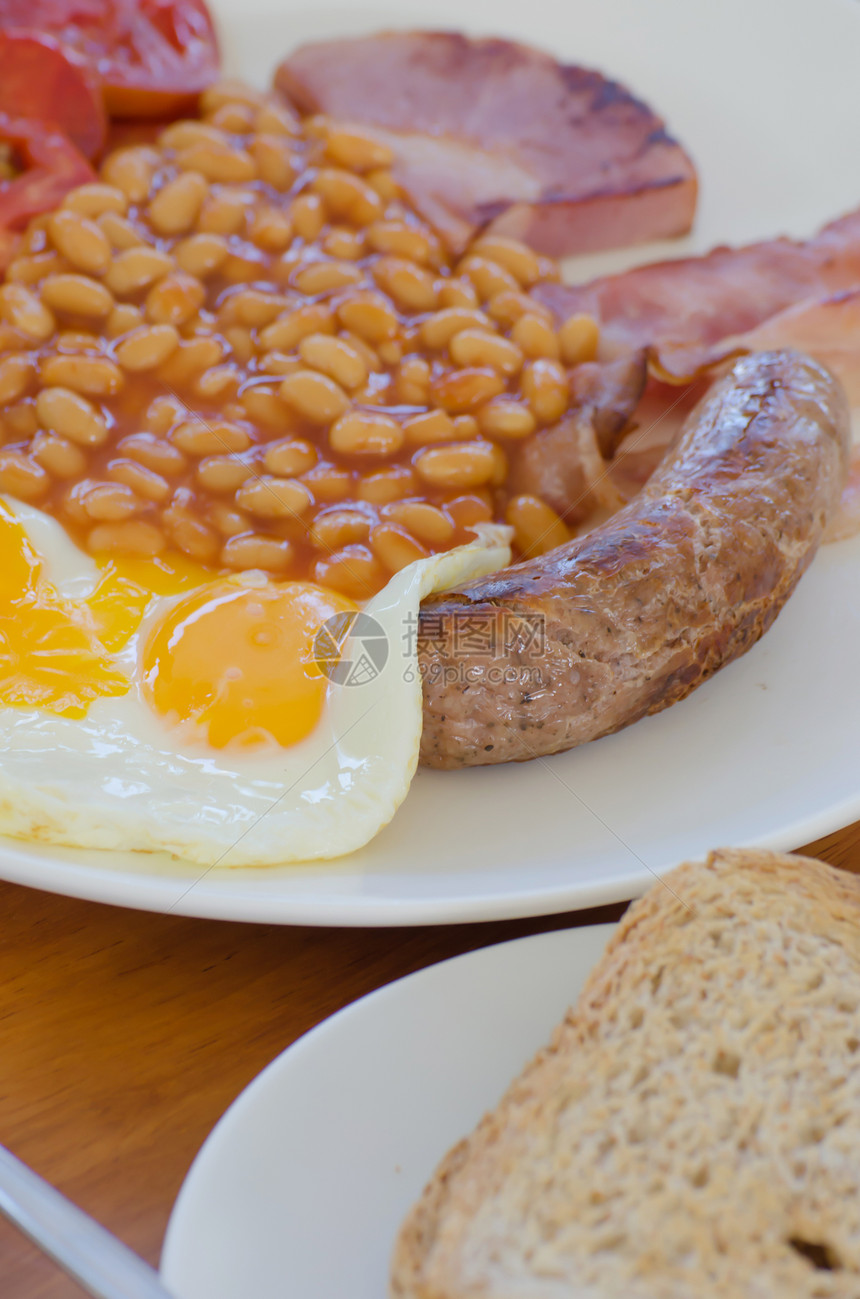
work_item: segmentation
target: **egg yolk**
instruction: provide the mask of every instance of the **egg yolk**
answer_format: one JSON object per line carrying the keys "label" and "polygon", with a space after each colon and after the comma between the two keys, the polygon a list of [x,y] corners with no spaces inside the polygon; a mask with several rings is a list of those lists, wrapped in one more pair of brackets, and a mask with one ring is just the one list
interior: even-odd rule
{"label": "egg yolk", "polygon": [[216,749],[233,743],[250,746],[272,739],[285,748],[307,737],[319,722],[325,702],[326,680],[314,658],[314,640],[322,625],[332,616],[357,609],[349,598],[303,581],[249,588],[227,578],[196,591],[174,605],[164,621],[153,630],[143,652],[144,693],[155,710],[175,726],[191,722],[195,734]]}
{"label": "egg yolk", "polygon": [[0,511],[0,706],[43,708],[64,716],[83,717],[94,698],[125,694],[131,686],[127,676],[114,665],[96,631],[94,620],[85,602],[77,603],[61,598],[54,587],[42,578],[42,564],[19,522],[4,511]]}

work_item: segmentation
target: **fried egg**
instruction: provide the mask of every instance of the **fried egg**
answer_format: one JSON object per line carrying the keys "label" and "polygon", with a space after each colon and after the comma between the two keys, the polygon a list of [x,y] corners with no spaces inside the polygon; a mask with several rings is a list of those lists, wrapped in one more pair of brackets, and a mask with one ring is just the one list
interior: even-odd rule
{"label": "fried egg", "polygon": [[165,851],[202,865],[262,865],[336,857],[364,846],[388,821],[405,797],[417,765],[422,721],[422,689],[417,660],[417,615],[424,596],[498,569],[510,561],[509,529],[480,524],[474,543],[412,563],[361,609],[339,593],[307,582],[276,581],[259,572],[225,576],[183,558],[97,562],[76,548],[55,520],[28,505],[0,497],[0,834],[83,848]]}

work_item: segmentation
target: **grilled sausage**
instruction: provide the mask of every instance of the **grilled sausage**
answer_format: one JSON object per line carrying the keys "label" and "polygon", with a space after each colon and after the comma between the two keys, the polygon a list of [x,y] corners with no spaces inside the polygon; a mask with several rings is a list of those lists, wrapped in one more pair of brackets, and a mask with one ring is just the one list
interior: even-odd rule
{"label": "grilled sausage", "polygon": [[419,660],[424,682],[424,726],[420,758],[428,766],[446,768],[523,760],[559,752],[607,734],[678,701],[725,664],[740,656],[768,629],[813,557],[827,522],[837,508],[847,469],[850,422],[843,390],[826,370],[799,353],[769,352],[746,357],[708,392],[687,420],[678,441],[637,498],[600,527],[552,552],[424,601],[419,628]]}

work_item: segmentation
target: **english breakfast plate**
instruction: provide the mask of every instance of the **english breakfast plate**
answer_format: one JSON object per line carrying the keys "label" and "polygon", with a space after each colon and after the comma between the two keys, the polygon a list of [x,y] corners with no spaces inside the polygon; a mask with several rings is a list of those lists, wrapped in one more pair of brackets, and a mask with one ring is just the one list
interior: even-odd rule
{"label": "english breakfast plate", "polygon": [[236,1299],[252,1293],[259,1299],[327,1299],[341,1293],[357,1299],[378,1299],[387,1293],[388,1260],[399,1224],[447,1149],[468,1132],[549,1036],[577,995],[615,926],[601,925],[539,935],[479,950],[418,972],[354,1003],[306,1035],[268,1066],[231,1106],[199,1152],[174,1207],[163,1252],[161,1275],[176,1299]]}
{"label": "english breakfast plate", "polygon": [[[328,924],[440,923],[538,914],[632,897],[665,869],[721,843],[794,848],[860,816],[859,698],[860,616],[855,599],[860,537],[824,548],[776,624],[753,650],[682,703],[621,733],[567,754],[521,765],[449,773],[420,771],[394,818],[363,850],[325,862],[256,868],[184,862],[166,854],[64,849],[37,842],[1,841],[1,877],[65,894],[153,910],[266,922]],[[576,279],[646,261],[784,233],[800,236],[857,205],[860,195],[848,159],[860,151],[860,87],[854,69],[860,13],[853,1],[732,0],[707,16],[678,0],[655,0],[645,11],[633,0],[598,4],[577,0],[560,11],[551,0],[424,4],[413,0],[389,7],[352,3],[322,8],[281,0],[215,3],[227,65],[262,87],[287,50],[308,39],[408,26],[451,27],[524,39],[623,80],[664,114],[696,159],[703,188],[695,228],[689,238],[571,262],[566,273]],[[192,827],[197,809],[191,796],[176,813]]]}

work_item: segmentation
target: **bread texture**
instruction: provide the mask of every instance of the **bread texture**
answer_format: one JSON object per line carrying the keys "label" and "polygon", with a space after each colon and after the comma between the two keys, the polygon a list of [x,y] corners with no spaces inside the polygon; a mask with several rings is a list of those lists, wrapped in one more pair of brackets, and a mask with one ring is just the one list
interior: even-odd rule
{"label": "bread texture", "polygon": [[578,1000],[551,1040],[474,1132],[448,1154],[402,1227],[395,1249],[390,1293],[393,1299],[860,1299],[860,880],[809,858],[725,849],[670,873],[629,909]]}

